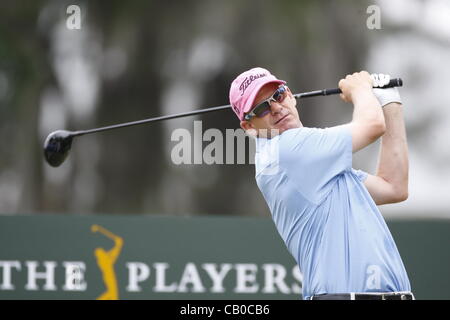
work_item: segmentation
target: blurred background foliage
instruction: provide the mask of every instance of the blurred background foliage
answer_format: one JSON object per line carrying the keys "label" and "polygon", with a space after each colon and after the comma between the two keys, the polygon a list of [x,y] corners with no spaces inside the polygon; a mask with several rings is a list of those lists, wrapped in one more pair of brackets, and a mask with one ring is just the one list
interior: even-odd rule
{"label": "blurred background foliage", "polygon": [[[51,168],[44,162],[42,148],[44,138],[56,129],[79,130],[219,105],[228,104],[229,84],[241,71],[261,65],[288,82],[294,92],[336,87],[339,80],[347,74],[364,69],[374,72],[385,72],[403,78],[407,87],[401,94],[415,108],[427,108],[414,93],[431,89],[424,76],[432,77],[429,70],[416,61],[418,53],[432,57],[449,51],[449,43],[446,37],[420,28],[405,17],[413,13],[403,8],[426,8],[423,1],[412,1],[396,7],[385,1],[255,1],[219,1],[209,0],[187,1],[76,1],[42,0],[38,1],[2,1],[0,5],[0,187],[0,213],[123,214],[158,214],[181,215],[213,214],[266,216],[270,214],[255,182],[253,165],[173,165],[170,152],[176,143],[171,140],[171,133],[178,128],[186,128],[193,132],[193,120],[202,120],[203,129],[216,128],[222,131],[239,128],[239,123],[232,112],[221,112],[76,138],[69,159],[59,168]],[[442,128],[447,127],[450,113],[422,113],[419,120],[410,114],[408,131],[412,153],[412,171],[418,170],[417,179],[412,179],[412,198],[392,211],[393,215],[409,213],[425,214],[422,209],[434,203],[433,212],[445,216],[450,206],[447,198],[440,195],[450,190],[448,182],[440,186],[438,205],[430,196],[413,197],[436,182],[432,177],[450,176],[448,139],[444,139],[425,155],[437,161],[440,166],[420,167],[422,150],[415,147],[424,142],[430,149],[436,133],[430,129],[439,118]],[[350,121],[352,108],[334,96],[301,101],[299,108],[303,125],[322,127],[335,125]],[[373,172],[376,163],[377,145],[355,157],[354,166]],[[369,30],[366,25],[367,7],[374,2],[381,7],[382,30]],[[65,23],[70,15],[65,11],[71,3],[81,7],[81,30],[69,30]],[[427,61],[429,68],[449,69],[447,60],[437,67],[430,57]],[[448,105],[449,98],[446,94],[440,96],[440,104],[427,99],[426,104]],[[436,51],[423,53],[422,48],[437,46]]]}

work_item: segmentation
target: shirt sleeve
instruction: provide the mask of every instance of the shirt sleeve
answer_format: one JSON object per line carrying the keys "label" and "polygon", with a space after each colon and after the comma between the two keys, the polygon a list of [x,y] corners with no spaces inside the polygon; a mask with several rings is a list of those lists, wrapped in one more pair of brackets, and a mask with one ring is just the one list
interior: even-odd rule
{"label": "shirt sleeve", "polygon": [[366,179],[368,175],[368,173],[364,171],[355,169],[352,168],[352,171],[361,182],[364,182]]}
{"label": "shirt sleeve", "polygon": [[286,172],[288,179],[294,179],[294,183],[305,198],[318,205],[329,192],[333,186],[337,177],[344,172],[352,170],[352,143],[351,132],[347,127],[341,126],[334,127],[322,129],[318,128],[302,128],[301,134],[298,133],[284,136],[285,140],[280,149],[280,164]]}

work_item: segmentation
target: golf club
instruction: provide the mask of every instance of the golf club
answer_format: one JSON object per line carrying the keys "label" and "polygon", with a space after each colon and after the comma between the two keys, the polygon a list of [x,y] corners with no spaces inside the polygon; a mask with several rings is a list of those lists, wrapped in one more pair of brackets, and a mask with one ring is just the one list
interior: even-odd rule
{"label": "golf club", "polygon": [[[232,105],[222,105],[224,106],[219,106],[171,115],[162,116],[141,120],[92,129],[76,131],[58,130],[53,132],[48,135],[44,143],[44,156],[48,164],[54,167],[60,166],[68,156],[74,137],[105,131],[138,125],[154,122],[201,114],[222,110],[229,109]],[[342,93],[338,87],[334,89],[326,89],[294,94],[295,99],[310,97],[332,95]],[[398,87],[403,85],[402,79],[397,78],[391,80],[384,88]]]}

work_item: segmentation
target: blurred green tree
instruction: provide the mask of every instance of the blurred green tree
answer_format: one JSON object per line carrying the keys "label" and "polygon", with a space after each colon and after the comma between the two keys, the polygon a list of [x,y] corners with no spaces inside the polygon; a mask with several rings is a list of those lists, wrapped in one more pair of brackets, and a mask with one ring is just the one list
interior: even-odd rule
{"label": "blurred green tree", "polygon": [[[228,103],[228,91],[231,80],[243,70],[256,66],[266,67],[279,77],[287,80],[292,90],[297,92],[335,86],[342,75],[363,68],[367,41],[364,37],[367,1],[236,1],[107,1],[78,1],[82,15],[81,30],[67,30],[65,23],[69,1],[42,0],[30,2],[11,1],[0,4],[0,88],[2,76],[7,82],[7,94],[0,96],[0,130],[4,142],[0,147],[0,186],[7,187],[9,179],[16,179],[9,187],[15,187],[16,201],[4,202],[0,209],[3,213],[28,213],[51,212],[82,214],[88,213],[211,214],[266,215],[268,211],[254,180],[253,165],[173,165],[170,161],[170,149],[175,143],[169,140],[172,129],[183,126],[191,130],[194,118],[84,137],[75,142],[70,159],[60,168],[52,169],[43,162],[42,144],[46,134],[55,129],[83,129]],[[302,102],[300,113],[304,124],[310,126],[333,125],[349,118],[352,110],[335,99],[316,99]],[[239,128],[239,123],[230,111],[202,116],[204,130],[215,127],[225,133],[226,128]]]}

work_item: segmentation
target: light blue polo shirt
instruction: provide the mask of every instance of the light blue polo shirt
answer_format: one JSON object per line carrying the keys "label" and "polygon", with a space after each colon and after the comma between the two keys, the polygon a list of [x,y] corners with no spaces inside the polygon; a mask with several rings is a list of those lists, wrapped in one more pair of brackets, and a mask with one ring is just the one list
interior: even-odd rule
{"label": "light blue polo shirt", "polygon": [[410,283],[400,256],[390,232],[380,212],[363,183],[368,173],[352,169],[352,139],[350,130],[344,125],[325,129],[313,128],[302,128],[290,129],[271,139],[258,138],[256,145],[255,163],[257,183],[269,207],[275,224],[288,249],[296,260],[303,275],[303,298],[308,300],[312,295],[328,293],[372,292],[410,291]]}

